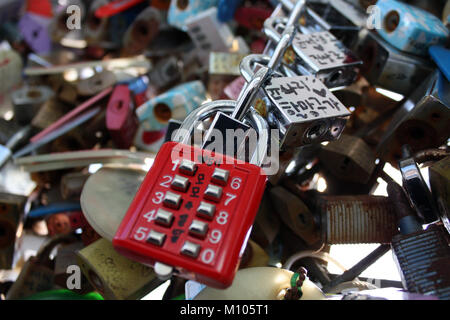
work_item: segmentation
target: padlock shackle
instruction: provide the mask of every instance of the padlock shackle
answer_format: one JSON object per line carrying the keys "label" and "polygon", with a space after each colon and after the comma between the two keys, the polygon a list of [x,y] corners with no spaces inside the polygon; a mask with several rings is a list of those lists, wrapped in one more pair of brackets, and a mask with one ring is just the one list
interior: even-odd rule
{"label": "padlock shackle", "polygon": [[271,69],[266,67],[262,67],[255,72],[250,80],[244,87],[239,96],[237,100],[235,109],[232,114],[231,117],[241,122],[250,108],[263,84],[268,80],[271,75]]}
{"label": "padlock shackle", "polygon": [[285,30],[278,43],[273,53],[269,62],[268,67],[272,70],[274,70],[278,68],[284,56],[286,51],[291,44],[294,38],[295,34],[295,28],[294,26],[290,26],[285,29]]}
{"label": "padlock shackle", "polygon": [[267,122],[255,109],[251,108],[251,109],[248,115],[249,120],[252,124],[255,129],[258,133],[258,145],[255,151],[250,160],[250,163],[254,164],[261,167],[265,158],[268,154],[270,134],[269,133],[269,126]]}
{"label": "padlock shackle", "polygon": [[256,64],[259,64],[263,66],[267,66],[270,60],[270,57],[266,55],[262,54],[250,54],[242,59],[240,65],[240,70],[241,74],[248,84],[251,80],[255,72],[254,70],[256,66]]}
{"label": "padlock shackle", "polygon": [[[291,0],[279,0],[279,1],[286,10],[287,8],[287,11],[292,11],[294,7],[294,5]],[[300,2],[299,0],[298,2]]]}
{"label": "padlock shackle", "polygon": [[306,5],[307,0],[297,0],[296,4],[293,7],[293,8],[289,10],[291,11],[289,16],[288,21],[286,25],[287,28],[295,25],[299,18],[303,10]]}
{"label": "padlock shackle", "polygon": [[[195,127],[197,126],[198,122],[202,121],[213,116],[215,113],[220,112],[231,115],[236,108],[237,102],[233,100],[218,100],[205,103],[198,108],[192,111],[185,119],[178,130],[179,133],[173,141],[185,144],[190,145],[190,140]],[[255,129],[258,134],[258,147],[251,158],[250,163],[260,166],[264,160],[268,149],[270,136],[269,131],[269,126],[266,120],[254,109],[251,107],[245,118],[250,123],[251,127]],[[182,134],[188,132],[188,134]]]}
{"label": "padlock shackle", "polygon": [[282,35],[277,31],[277,26],[281,24],[282,26],[283,24],[283,30],[287,24],[289,18],[285,17],[271,17],[264,21],[263,31],[268,38],[270,40],[277,43],[280,41]]}
{"label": "padlock shackle", "polygon": [[[278,43],[277,44],[267,66],[269,69],[274,70],[278,68],[283,58],[288,47],[291,45],[296,33],[297,29],[297,23],[300,16],[305,6],[306,2],[305,0],[299,0],[292,8],[290,14],[288,18],[272,17],[268,18],[264,23],[264,32],[269,38],[271,40]],[[284,21],[285,25],[282,35],[276,30],[276,25]]]}
{"label": "padlock shackle", "polygon": [[190,140],[194,130],[198,123],[212,116],[219,111],[228,114],[232,113],[234,110],[236,105],[236,101],[230,100],[218,100],[205,103],[196,109],[189,113],[177,131],[182,134],[188,132],[188,134],[184,135],[179,135],[177,132],[177,135],[173,141],[178,142],[185,144],[190,145]]}

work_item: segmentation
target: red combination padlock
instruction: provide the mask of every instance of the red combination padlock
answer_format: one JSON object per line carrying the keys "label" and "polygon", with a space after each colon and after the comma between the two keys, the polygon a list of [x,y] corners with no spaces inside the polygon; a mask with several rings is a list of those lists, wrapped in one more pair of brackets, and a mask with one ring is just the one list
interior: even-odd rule
{"label": "red combination padlock", "polygon": [[113,240],[114,247],[125,256],[151,266],[160,263],[173,268],[174,274],[188,279],[192,279],[212,287],[225,288],[231,285],[247,240],[265,188],[266,176],[260,167],[221,154],[175,142],[167,142],[161,148],[152,166],[129,208]]}

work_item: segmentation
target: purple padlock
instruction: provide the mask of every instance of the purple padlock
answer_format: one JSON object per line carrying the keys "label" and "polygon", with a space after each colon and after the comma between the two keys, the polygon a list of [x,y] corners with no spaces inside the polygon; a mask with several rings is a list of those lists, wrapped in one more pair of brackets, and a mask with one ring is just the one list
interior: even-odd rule
{"label": "purple padlock", "polygon": [[19,25],[20,30],[26,42],[36,54],[43,54],[47,53],[51,51],[51,41],[49,33],[49,26],[52,19],[30,13],[26,13],[20,20]]}

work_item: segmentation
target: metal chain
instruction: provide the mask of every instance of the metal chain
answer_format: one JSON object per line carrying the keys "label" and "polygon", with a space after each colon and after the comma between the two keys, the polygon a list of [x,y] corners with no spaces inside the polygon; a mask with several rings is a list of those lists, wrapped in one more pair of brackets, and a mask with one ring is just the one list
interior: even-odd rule
{"label": "metal chain", "polygon": [[[296,24],[305,5],[306,1],[304,0],[299,0],[292,9],[289,16],[284,30],[271,57],[268,58],[267,66],[263,66],[258,69],[243,88],[237,100],[236,108],[231,116],[238,120],[242,120],[252,104],[258,92],[273,75],[275,71],[279,66],[287,50],[292,43],[293,40],[296,33]],[[241,74],[245,77],[245,71]]]}
{"label": "metal chain", "polygon": [[[295,5],[288,7],[284,4],[290,12],[289,18],[280,40],[271,56],[251,54],[244,58],[241,62],[241,73],[246,82],[239,95],[236,101],[228,100],[221,100],[209,102],[201,106],[189,114],[183,122],[180,128],[181,135],[178,133],[174,140],[183,143],[189,144],[190,136],[198,122],[208,118],[218,111],[231,114],[234,119],[241,121],[245,118],[258,93],[269,80],[275,75],[281,75],[277,70],[287,50],[292,43],[294,37],[297,29],[295,25],[306,4],[306,0],[299,0]],[[254,62],[260,63],[261,67],[255,72],[252,71],[254,67]],[[230,110],[234,104],[234,109]]]}

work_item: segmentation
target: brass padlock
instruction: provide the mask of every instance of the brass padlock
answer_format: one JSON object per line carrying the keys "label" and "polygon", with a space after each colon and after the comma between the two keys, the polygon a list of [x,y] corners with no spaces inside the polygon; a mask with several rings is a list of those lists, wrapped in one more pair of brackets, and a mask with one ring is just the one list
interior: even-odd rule
{"label": "brass padlock", "polygon": [[319,156],[321,163],[329,170],[331,174],[344,181],[366,184],[371,177],[376,165],[376,159],[374,153],[370,147],[366,144],[364,140],[358,137],[344,134],[342,134],[339,140],[331,141],[325,146],[323,146]]}
{"label": "brass padlock", "polygon": [[9,300],[13,300],[25,298],[39,292],[46,291],[54,288],[54,260],[50,260],[50,254],[56,246],[62,243],[69,243],[77,240],[72,235],[68,236],[57,237],[52,239],[41,247],[36,256],[30,257],[24,265],[17,279],[8,292],[6,299]]}
{"label": "brass padlock", "polygon": [[23,212],[26,201],[26,197],[4,193],[0,193],[0,269],[11,269],[13,266],[14,254],[18,244],[18,240],[23,226],[22,222]]}
{"label": "brass padlock", "polygon": [[92,285],[105,299],[118,300],[127,300],[140,299],[162,283],[156,276],[153,269],[131,260],[121,255],[113,248],[112,243],[104,239],[100,239],[78,252],[78,263],[82,271]]}
{"label": "brass padlock", "polygon": [[450,233],[450,166],[450,156],[447,157],[435,163],[429,167],[429,179],[431,187],[433,197],[437,204],[441,220],[449,233]]}

